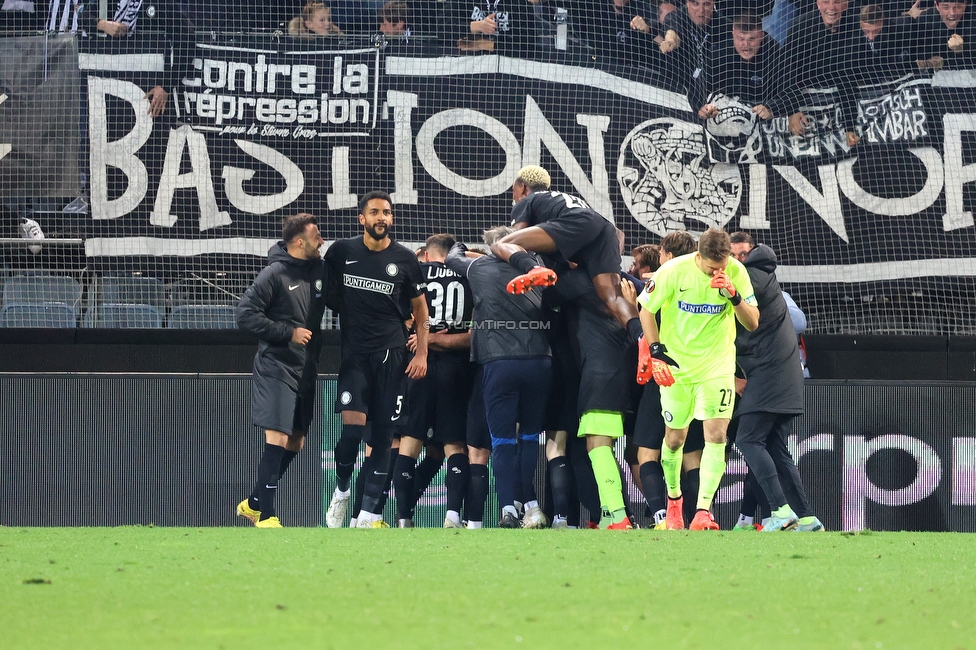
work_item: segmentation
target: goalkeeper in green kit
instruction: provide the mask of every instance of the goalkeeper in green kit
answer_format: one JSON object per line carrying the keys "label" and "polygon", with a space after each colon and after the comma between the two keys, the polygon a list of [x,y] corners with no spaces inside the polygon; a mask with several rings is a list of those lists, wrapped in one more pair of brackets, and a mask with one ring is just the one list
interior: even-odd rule
{"label": "goalkeeper in green kit", "polygon": [[[665,423],[665,436],[661,459],[668,492],[666,523],[668,530],[685,529],[680,481],[683,446],[691,419],[703,420],[705,447],[702,453],[697,510],[689,528],[693,530],[715,530],[719,528],[709,510],[725,470],[726,432],[733,410],[734,388],[736,318],[749,331],[755,330],[759,322],[759,313],[748,273],[741,263],[731,257],[731,242],[726,231],[711,228],[701,235],[697,252],[672,259],[663,265],[638,298],[643,336],[639,344],[638,383],[645,384],[652,378],[660,386],[662,413]],[[660,311],[660,327],[654,317]]]}

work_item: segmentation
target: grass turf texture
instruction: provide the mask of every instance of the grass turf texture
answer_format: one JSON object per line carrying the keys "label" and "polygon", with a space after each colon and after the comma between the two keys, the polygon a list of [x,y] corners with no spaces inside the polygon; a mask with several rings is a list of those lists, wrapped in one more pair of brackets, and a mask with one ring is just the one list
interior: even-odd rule
{"label": "grass turf texture", "polygon": [[475,647],[667,647],[976,648],[976,538],[970,535],[913,533],[803,534],[566,531],[366,530],[210,528],[0,528],[0,647],[14,648]]}

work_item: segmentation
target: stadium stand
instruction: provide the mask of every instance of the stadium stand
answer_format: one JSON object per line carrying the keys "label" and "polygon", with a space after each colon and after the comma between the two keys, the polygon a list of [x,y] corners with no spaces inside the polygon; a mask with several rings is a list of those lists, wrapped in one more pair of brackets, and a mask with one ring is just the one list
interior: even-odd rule
{"label": "stadium stand", "polygon": [[167,327],[173,329],[237,329],[233,305],[209,305],[191,304],[189,305],[178,305],[173,308],[167,321]]}
{"label": "stadium stand", "polygon": [[[7,278],[3,286],[3,306],[11,313],[20,314],[17,322],[24,323],[30,322],[31,314],[38,316],[44,322],[52,322],[46,314],[68,314],[76,322],[81,313],[82,287],[79,282],[70,277],[39,273],[15,275]],[[59,316],[53,322],[66,322]],[[21,324],[17,327],[28,327],[32,325]],[[25,309],[25,307],[40,307],[36,309]],[[58,327],[74,326],[65,324]]]}

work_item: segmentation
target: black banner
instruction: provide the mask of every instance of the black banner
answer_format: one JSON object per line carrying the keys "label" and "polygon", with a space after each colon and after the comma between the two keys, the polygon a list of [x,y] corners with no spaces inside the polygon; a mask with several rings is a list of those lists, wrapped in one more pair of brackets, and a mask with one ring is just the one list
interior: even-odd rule
{"label": "black banner", "polygon": [[78,52],[75,39],[71,36],[51,35],[43,36],[0,38],[0,198],[76,196],[79,190],[79,165],[78,150],[82,124],[79,110],[82,87],[78,67]]}
{"label": "black banner", "polygon": [[[324,237],[331,239],[358,233],[357,199],[372,188],[392,191],[396,206],[395,236],[414,243],[439,230],[476,242],[483,228],[509,221],[512,179],[519,166],[539,162],[551,171],[556,188],[576,193],[625,232],[628,245],[651,241],[677,229],[698,233],[711,226],[748,230],[779,253],[780,280],[795,286],[976,275],[973,209],[976,197],[976,90],[957,79],[912,79],[863,91],[857,102],[863,139],[851,149],[836,121],[838,101],[827,92],[807,92],[808,138],[787,135],[785,123],[745,119],[741,107],[723,107],[724,124],[704,123],[691,113],[685,96],[596,69],[495,56],[427,57],[389,56],[367,46],[330,52],[290,39],[236,37],[233,46],[200,44],[190,71],[163,118],[149,119],[145,91],[161,82],[162,70],[139,50],[139,38],[125,39],[131,61],[121,66],[117,55],[94,53],[82,57],[87,79],[92,210],[85,252],[95,260],[132,256],[179,259],[181,269],[208,253],[253,256],[259,265],[285,214],[303,210],[324,216]],[[891,246],[907,237],[911,246]],[[733,141],[746,130],[746,142]]]}

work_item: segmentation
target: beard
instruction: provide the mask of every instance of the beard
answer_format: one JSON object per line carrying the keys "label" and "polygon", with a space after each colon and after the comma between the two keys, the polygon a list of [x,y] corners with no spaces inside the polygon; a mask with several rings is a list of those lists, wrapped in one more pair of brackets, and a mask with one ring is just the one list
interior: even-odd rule
{"label": "beard", "polygon": [[385,224],[371,227],[367,225],[364,227],[365,231],[373,240],[380,241],[388,237],[389,233],[388,227]]}

